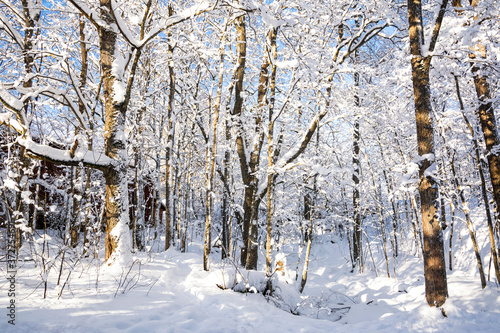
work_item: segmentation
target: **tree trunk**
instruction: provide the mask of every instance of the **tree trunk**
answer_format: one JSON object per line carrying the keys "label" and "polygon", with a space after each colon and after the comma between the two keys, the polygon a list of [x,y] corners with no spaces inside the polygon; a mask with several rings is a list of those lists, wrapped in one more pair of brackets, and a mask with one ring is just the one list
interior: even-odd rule
{"label": "tree trunk", "polygon": [[[29,210],[27,205],[22,198],[21,192],[27,190],[30,164],[29,158],[25,155],[25,151],[24,147],[19,147],[19,160],[15,180],[20,191],[17,191],[14,196],[14,223],[18,226],[29,223]],[[35,16],[31,16],[34,5],[26,0],[22,0],[24,28],[24,44],[22,49],[25,75],[28,76],[34,72],[34,56],[35,52],[33,52],[36,35],[37,25],[40,18],[40,10]],[[25,127],[28,134],[30,130],[30,118],[28,114],[31,109],[32,113],[33,104],[31,98],[26,98],[23,103],[23,109],[16,113],[17,118]],[[19,255],[19,250],[22,246],[23,232],[21,228],[15,227],[16,256]],[[33,85],[33,78],[29,77],[23,81],[23,88],[31,88]]]}
{"label": "tree trunk", "polygon": [[[83,195],[85,202],[84,222],[83,229],[84,227],[83,244],[84,242],[83,254],[86,258],[88,255],[88,251],[90,244],[89,233],[91,217],[90,216],[90,204],[91,170],[90,168],[85,168],[85,188]],[[80,90],[84,88],[86,84],[88,71],[88,50],[86,45],[87,41],[85,34],[85,17],[80,13],[79,18],[80,51],[81,55],[80,87]],[[89,131],[92,133],[94,129],[94,124],[93,120],[94,112],[93,110],[90,117],[93,119],[89,119]],[[78,105],[81,115],[85,113],[85,107],[82,100],[79,98]],[[93,143],[91,134],[88,137],[87,149],[91,152]]]}
{"label": "tree trunk", "polygon": [[[458,98],[463,118],[472,136],[476,163],[480,177],[481,183],[482,195],[485,207],[489,232],[491,249],[491,254],[497,279],[500,283],[500,269],[495,242],[494,229],[492,220],[487,192],[486,183],[482,162],[480,156],[480,149],[475,132],[464,112],[464,108],[460,92],[459,84],[457,76],[455,76],[455,84]],[[476,256],[479,260],[481,259],[480,255],[476,249],[478,246],[474,244],[474,248],[476,252]],[[462,202],[464,201],[463,197],[463,193],[459,191]],[[473,239],[471,233],[471,238],[475,243],[475,234]],[[481,264],[480,273],[482,268],[482,262],[477,262]],[[481,278],[483,284],[484,273]],[[452,164],[453,170],[454,173],[454,164]],[[486,285],[484,281],[483,289]],[[457,179],[456,175],[454,179]]]}
{"label": "tree trunk", "polygon": [[[144,236],[145,228],[144,213],[145,209],[144,186],[144,181],[142,173],[140,172],[142,169],[142,154],[139,148],[139,144],[137,144],[135,155],[135,169],[134,193],[133,198],[134,202],[133,213],[133,241],[138,251],[144,251],[145,247],[145,234]],[[140,127],[139,134],[142,134],[142,130]],[[139,139],[142,141],[142,138]]]}
{"label": "tree trunk", "polygon": [[[361,263],[362,249],[362,230],[361,219],[360,204],[359,179],[361,170],[360,165],[360,160],[359,155],[360,151],[359,144],[360,137],[359,120],[359,115],[355,113],[354,117],[353,140],[353,154],[352,158],[353,166],[353,170],[352,179],[354,184],[353,189],[353,260],[352,264],[354,269],[357,263]],[[354,74],[355,87],[359,88],[359,73]],[[359,108],[360,104],[359,98],[356,91],[355,100],[355,105],[356,109]]]}
{"label": "tree trunk", "polygon": [[[498,135],[497,124],[492,102],[490,89],[486,72],[486,66],[480,62],[473,62],[471,71],[473,75],[475,88],[478,99],[479,105],[477,112],[483,133],[486,146],[486,153],[491,181],[493,189],[493,198],[496,204],[497,220],[497,228],[500,227],[500,154],[498,147],[500,140]],[[483,59],[486,58],[486,47],[480,43],[468,46],[477,53],[469,53],[470,60],[475,60],[478,56]],[[479,4],[479,0],[468,0],[473,8]],[[453,0],[453,5],[457,7],[462,7],[460,0]]]}
{"label": "tree trunk", "polygon": [[305,287],[307,280],[308,269],[310,253],[311,249],[312,239],[314,211],[309,211],[309,225],[307,231],[307,236],[308,234],[307,241],[306,254],[301,281],[299,292],[302,293]]}
{"label": "tree trunk", "polygon": [[455,216],[455,204],[456,203],[452,202],[450,203],[451,215],[450,229],[449,246],[449,271],[453,270],[453,255],[452,250],[453,240]]}
{"label": "tree trunk", "polygon": [[[229,109],[229,102],[226,106],[225,123],[225,148],[223,166],[223,172],[222,176],[223,186],[222,211],[222,246],[221,257],[224,259],[231,256],[231,230],[230,226],[231,216],[231,189],[230,178],[231,180],[230,172],[231,154],[230,150],[231,134],[231,112]],[[229,94],[231,94],[234,87],[235,82],[231,82],[229,90]]]}
{"label": "tree trunk", "polygon": [[[117,260],[128,257],[130,253],[129,216],[129,206],[127,182],[127,156],[125,130],[125,121],[127,105],[129,96],[117,96],[113,86],[120,79],[111,71],[115,60],[115,53],[117,45],[117,32],[104,26],[99,28],[101,63],[105,112],[105,132],[104,137],[105,155],[117,161],[103,172],[106,184],[105,206],[106,224],[105,247],[106,252],[105,257],[109,264]],[[111,0],[101,0],[101,18],[110,26],[114,24],[111,12]]]}
{"label": "tree trunk", "polygon": [[[78,242],[79,234],[81,227],[81,202],[83,194],[83,169],[80,165],[75,168],[75,176],[74,178],[76,182],[74,185],[72,213],[71,234],[71,246],[76,247]],[[79,15],[79,28],[80,42],[81,64],[80,76],[79,89],[83,89],[86,85],[88,69],[88,51],[86,47],[85,35],[84,31],[85,27],[85,21],[82,15]],[[85,107],[82,100],[78,99],[78,106],[80,114],[85,114]],[[76,127],[75,134],[79,135],[80,129]],[[78,139],[76,139],[74,146],[76,150],[78,143]],[[74,152],[73,148],[70,152],[72,158],[74,156]],[[92,120],[89,121],[91,124]]]}
{"label": "tree trunk", "polygon": [[223,36],[220,41],[219,54],[219,72],[216,99],[213,111],[212,128],[212,142],[210,142],[210,134],[207,141],[206,158],[206,179],[207,183],[206,196],[206,220],[205,231],[204,258],[203,263],[205,272],[209,270],[208,263],[208,259],[211,249],[211,230],[212,226],[213,204],[214,195],[213,191],[213,187],[215,167],[215,159],[217,147],[217,127],[219,119],[219,115],[223,82],[224,74],[224,42],[225,36]]}
{"label": "tree trunk", "polygon": [[[264,117],[264,112],[267,106],[269,113],[269,121],[268,128],[270,129],[269,138],[269,143],[268,158],[273,159],[274,155],[272,151],[272,134],[274,125],[272,119],[273,107],[268,99],[268,94],[271,84],[275,85],[276,68],[272,63],[270,56],[276,57],[276,40],[277,28],[270,28],[266,37],[266,41],[264,51],[264,55],[261,66],[259,81],[257,101],[257,112],[255,120],[255,134],[250,159],[250,187],[253,192],[253,197],[251,211],[251,222],[248,243],[247,269],[257,269],[258,253],[258,212],[261,199],[257,194],[258,188],[258,179],[256,175],[260,162],[260,155],[264,140],[264,134],[261,123]],[[274,101],[275,86],[272,86],[271,97]],[[268,187],[272,187],[273,179],[271,174],[270,184],[268,181]],[[271,74],[268,72],[271,65]],[[266,246],[271,246],[270,241]],[[271,161],[270,168],[274,162]],[[270,221],[268,218],[268,229]],[[269,237],[271,232],[269,228]],[[266,247],[266,255],[268,249]]]}
{"label": "tree trunk", "polygon": [[[165,155],[166,162],[165,171],[165,251],[170,248],[172,241],[172,203],[171,205],[172,179],[171,171],[172,165],[172,152],[174,145],[174,130],[172,121],[175,98],[175,76],[173,58],[173,46],[169,43],[168,49],[170,58],[168,67],[169,71],[169,90],[167,114],[167,143]],[[173,16],[173,7],[169,4],[169,16]],[[170,38],[170,31],[169,36]]]}
{"label": "tree trunk", "polygon": [[[475,254],[481,281],[481,285],[483,289],[486,287],[486,282],[482,260],[476,238],[476,235],[472,220],[471,221],[469,210],[465,197],[460,185],[455,166],[455,152],[451,153],[450,148],[446,143],[446,139],[443,132],[441,135],[445,145],[447,154],[450,160],[449,162],[451,169],[454,183],[458,194],[462,203],[462,209],[465,216],[465,220],[469,233]],[[479,163],[478,167],[482,182],[484,186],[484,179],[480,163],[478,146],[474,136],[474,132],[463,111],[463,105],[461,102],[458,86],[458,81],[456,81],[458,94],[462,108],[462,113],[472,135],[476,153],[476,158]],[[444,203],[441,196],[441,219],[444,215]],[[441,220],[442,224],[444,225],[446,221]],[[450,242],[450,252],[451,250],[451,240]],[[487,216],[489,217],[489,211]],[[491,218],[489,218],[490,222],[491,222]],[[452,236],[450,235],[450,241]],[[486,203],[488,205],[487,200]]]}
{"label": "tree trunk", "polygon": [[[316,216],[316,208],[318,204],[317,199],[318,201],[317,173],[313,179],[313,199],[308,193],[304,198],[304,218],[309,221],[309,225],[307,231],[307,238],[306,255],[304,264],[302,277],[299,292],[302,293],[305,287],[307,281],[309,261],[311,249],[312,241],[312,236],[314,228],[314,220]],[[319,127],[316,133],[316,145],[315,149],[316,157],[318,157],[319,137]]]}
{"label": "tree trunk", "polygon": [[[365,155],[370,172],[372,181],[373,189],[377,203],[377,210],[379,219],[381,235],[382,237],[382,242],[385,261],[386,265],[387,277],[390,278],[390,274],[388,258],[387,249],[387,240],[385,232],[385,224],[383,216],[382,207],[382,197],[381,192],[377,191],[376,181],[371,164],[369,158],[365,152]],[[395,257],[393,256],[394,275],[396,278],[395,271]]]}
{"label": "tree trunk", "polygon": [[[431,56],[423,56],[422,47],[424,43],[421,0],[408,0],[408,11],[412,74],[417,132],[418,153],[420,157],[419,166],[419,189],[424,239],[423,251],[426,298],[429,305],[439,307],[443,305],[448,295],[447,287],[446,268],[444,257],[444,249],[442,229],[438,219],[438,210],[439,206],[438,197],[439,184],[434,177],[435,168],[434,141],[433,127],[431,115],[432,109],[430,99],[430,92],[429,75]],[[448,0],[443,0],[436,22],[430,45],[429,52],[433,52]]]}
{"label": "tree trunk", "polygon": [[74,249],[78,245],[79,235],[81,227],[81,202],[83,182],[82,175],[82,168],[79,166],[71,168],[74,168],[74,176],[72,180],[75,184],[72,184],[73,191],[72,192],[72,201],[71,228],[71,240],[70,244]]}
{"label": "tree trunk", "polygon": [[243,181],[245,185],[243,208],[244,213],[242,231],[242,239],[243,243],[240,256],[241,263],[242,267],[247,265],[248,245],[248,239],[251,220],[251,210],[254,198],[254,190],[251,186],[249,167],[247,163],[245,144],[242,131],[243,131],[240,117],[243,105],[243,97],[242,97],[246,58],[246,28],[244,16],[239,16],[236,20],[235,24],[237,35],[236,44],[237,60],[237,65],[235,73],[235,95],[234,106],[231,114],[235,123],[236,131],[236,145],[237,151],[240,161],[240,165]]}
{"label": "tree trunk", "polygon": [[[223,260],[231,255],[230,243],[231,245],[230,229],[231,211],[230,204],[231,200],[230,195],[231,195],[230,186],[230,150],[227,146],[224,154],[223,175],[223,188],[222,211],[222,249],[221,254]],[[230,127],[229,122],[226,118],[225,127],[225,141],[226,145],[229,145],[231,138]]]}
{"label": "tree trunk", "polygon": [[500,209],[500,153],[498,147],[500,143],[497,128],[497,124],[491,99],[490,88],[483,67],[475,64],[472,68],[472,72],[474,76],[474,82],[479,103],[478,114],[484,137],[484,141],[486,145],[486,154],[489,168],[490,178],[493,189],[493,197],[496,204],[497,220],[497,224],[499,223]]}
{"label": "tree trunk", "polygon": [[463,210],[465,217],[467,228],[468,226],[469,233],[475,254],[478,267],[478,271],[479,271],[482,289],[486,288],[486,281],[484,273],[483,265],[482,260],[476,238],[474,227],[472,221],[470,217],[469,210],[463,193],[458,182],[458,179],[454,165],[454,160],[451,161],[451,166],[454,179],[460,198],[462,202]]}

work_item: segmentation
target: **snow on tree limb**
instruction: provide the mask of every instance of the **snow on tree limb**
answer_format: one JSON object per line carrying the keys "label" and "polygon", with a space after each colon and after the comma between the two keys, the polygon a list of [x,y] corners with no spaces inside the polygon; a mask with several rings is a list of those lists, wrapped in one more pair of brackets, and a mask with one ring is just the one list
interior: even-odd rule
{"label": "snow on tree limb", "polygon": [[[41,95],[51,98],[60,103],[71,108],[75,115],[84,126],[86,121],[82,114],[78,111],[78,107],[67,97],[67,91],[47,86],[35,86],[27,88],[10,84],[6,85],[0,82],[0,102],[8,109],[18,114],[23,110],[25,101],[31,98],[36,98]],[[18,98],[9,93],[7,88],[16,88],[17,91],[22,94],[22,98]]]}
{"label": "snow on tree limb", "polygon": [[12,119],[13,113],[9,112],[5,112],[7,113],[0,113],[0,125],[5,125],[13,129],[17,132],[23,135],[26,131],[25,127],[18,121],[14,119]]}
{"label": "snow on tree limb", "polygon": [[74,7],[78,9],[81,13],[95,25],[98,29],[104,27],[118,30],[125,39],[133,48],[140,49],[159,34],[170,27],[196,16],[214,9],[218,2],[217,0],[213,5],[207,1],[202,2],[187,9],[178,14],[163,18],[154,23],[153,27],[142,39],[134,37],[132,31],[128,28],[126,23],[122,20],[121,16],[116,14],[118,6],[115,0],[111,0],[112,15],[116,26],[114,27],[109,27],[105,22],[100,19],[100,15],[86,5],[83,1],[77,0],[70,0]]}
{"label": "snow on tree limb", "polygon": [[[306,148],[318,127],[320,122],[324,117],[327,113],[327,109],[325,108],[317,115],[314,118],[300,140],[284,155],[277,162],[273,171],[275,177],[278,175],[280,170],[284,170],[288,169],[292,164],[292,162],[304,152]],[[257,198],[262,199],[266,195],[268,179],[266,174],[263,182],[259,186],[257,196]]]}
{"label": "snow on tree limb", "polygon": [[3,83],[0,83],[0,101],[4,106],[17,114],[18,113],[22,110],[24,106],[23,101],[15,97],[9,93],[7,89],[5,89]]}
{"label": "snow on tree limb", "polygon": [[70,150],[57,149],[46,145],[36,143],[30,138],[25,139],[23,138],[18,138],[17,143],[24,147],[29,155],[32,157],[48,161],[56,164],[70,166],[76,166],[82,163],[86,166],[101,170],[113,164],[114,160],[104,155],[104,153],[99,153],[92,151],[81,150],[75,153],[74,157],[69,156],[71,155]]}
{"label": "snow on tree limb", "polygon": [[346,39],[340,42],[336,49],[334,57],[334,61],[337,61],[339,55],[342,49],[347,46],[346,50],[343,54],[338,63],[343,63],[347,58],[362,46],[376,36],[384,29],[390,25],[386,21],[371,28],[367,31],[364,29],[369,25],[373,23],[378,23],[378,20],[368,21],[363,20],[361,27],[358,31],[352,38]]}
{"label": "snow on tree limb", "polygon": [[0,22],[3,27],[5,27],[7,32],[20,48],[23,49],[24,47],[24,43],[23,38],[16,29],[15,30],[9,22],[9,20],[1,11],[0,13]]}
{"label": "snow on tree limb", "polygon": [[106,23],[100,19],[100,15],[97,13],[92,9],[85,4],[84,1],[76,0],[69,0],[69,2],[89,20],[97,28],[99,28],[103,26],[106,26]]}
{"label": "snow on tree limb", "polygon": [[139,41],[134,37],[132,33],[128,28],[126,24],[122,19],[120,15],[116,15],[117,6],[116,1],[112,0],[111,3],[111,9],[112,7],[111,13],[116,23],[118,29],[129,44],[135,48],[139,48]]}
{"label": "snow on tree limb", "polygon": [[293,148],[291,149],[283,156],[280,159],[276,164],[276,168],[286,168],[287,164],[293,162],[297,157],[301,155],[306,148],[316,130],[319,125],[319,123],[327,113],[327,109],[326,108],[317,115],[315,117],[311,122],[307,131],[303,135],[301,140],[295,144]]}
{"label": "snow on tree limb", "polygon": [[[23,96],[19,99],[10,94],[3,84],[0,84],[0,102],[7,108],[15,112],[18,117],[22,116],[25,101],[30,98],[35,98],[41,95],[48,97],[63,105],[68,106],[77,118],[79,122],[85,129],[89,128],[88,122],[84,116],[79,110],[78,106],[68,97],[67,91],[46,86],[44,87],[36,86],[28,88],[25,88],[21,86],[16,87],[18,92],[19,91]],[[77,94],[82,98],[84,97],[80,94]]]}
{"label": "snow on tree limb", "polygon": [[217,1],[212,6],[209,2],[205,1],[201,3],[193,6],[179,13],[160,20],[159,21],[156,26],[151,29],[145,36],[145,37],[138,42],[137,47],[141,48],[159,34],[170,27],[182,22],[191,18],[212,10],[217,5]]}

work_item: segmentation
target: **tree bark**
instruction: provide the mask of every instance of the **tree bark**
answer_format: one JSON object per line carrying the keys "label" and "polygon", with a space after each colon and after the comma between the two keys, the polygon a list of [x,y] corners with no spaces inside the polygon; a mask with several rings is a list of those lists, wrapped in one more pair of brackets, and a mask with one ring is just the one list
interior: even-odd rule
{"label": "tree bark", "polygon": [[[412,74],[417,132],[418,153],[420,157],[419,164],[419,189],[424,239],[423,251],[426,298],[429,305],[439,307],[444,304],[448,296],[443,236],[438,211],[439,206],[438,197],[439,184],[434,177],[435,165],[433,125],[431,115],[432,110],[430,96],[429,74],[431,57],[423,55],[422,48],[424,42],[421,0],[408,0],[408,11]],[[434,50],[446,6],[448,1],[443,0],[429,48],[429,53]]]}
{"label": "tree bark", "polygon": [[276,68],[275,61],[277,57],[277,46],[276,44],[277,28],[271,28],[268,34],[268,41],[272,58],[274,60],[270,62],[271,68],[270,80],[269,91],[270,89],[268,128],[268,169],[267,182],[268,180],[267,189],[267,220],[266,255],[266,276],[270,277],[272,273],[272,219],[273,211],[272,207],[273,201],[274,182],[272,173],[276,157],[273,137],[274,129],[274,122],[273,115],[275,98],[276,78]]}
{"label": "tree bark", "polygon": [[[165,154],[166,163],[165,170],[165,245],[165,251],[170,248],[172,240],[172,203],[171,205],[172,197],[171,193],[172,191],[172,176],[171,172],[172,164],[172,152],[174,145],[174,131],[172,119],[175,99],[175,76],[173,58],[173,46],[169,43],[168,49],[170,58],[168,67],[169,71],[169,91],[167,113],[167,144]],[[173,16],[173,9],[172,5],[169,5],[169,15]]]}
{"label": "tree bark", "polygon": [[220,41],[219,54],[219,72],[217,88],[217,95],[213,110],[212,131],[212,142],[207,139],[206,174],[207,187],[206,192],[206,219],[205,232],[204,255],[203,265],[205,271],[209,271],[208,263],[208,259],[211,249],[211,230],[212,226],[213,204],[214,198],[213,187],[215,168],[215,159],[217,147],[217,130],[221,100],[224,72],[224,56],[225,44],[224,42],[225,36],[223,36]]}
{"label": "tree bark", "polygon": [[242,97],[246,58],[246,28],[244,15],[240,15],[236,20],[235,24],[237,35],[236,44],[237,60],[237,65],[235,75],[235,97],[234,106],[231,114],[235,123],[236,132],[236,147],[239,158],[242,177],[245,186],[243,208],[244,214],[243,218],[242,235],[243,244],[240,255],[241,265],[247,266],[248,244],[248,239],[251,220],[251,210],[254,199],[254,190],[250,185],[250,174],[246,154],[245,144],[242,131],[243,131],[240,117],[242,112],[243,102],[243,97]]}
{"label": "tree bark", "polygon": [[299,292],[302,293],[305,287],[307,281],[308,269],[310,255],[312,240],[313,227],[314,217],[314,205],[312,208],[311,206],[307,217],[305,216],[303,217],[307,218],[309,223],[307,231],[307,240],[306,253],[301,282],[300,289],[299,287]]}
{"label": "tree bark", "polygon": [[451,162],[451,167],[454,179],[460,198],[462,202],[463,210],[465,217],[467,228],[468,226],[469,233],[475,254],[478,267],[478,271],[479,271],[482,289],[486,288],[486,281],[484,273],[483,265],[482,260],[477,242],[474,228],[465,199],[463,192],[460,187],[454,164],[454,159]]}
{"label": "tree bark", "polygon": [[[482,195],[485,207],[486,214],[489,233],[490,238],[491,254],[497,279],[500,283],[500,269],[494,233],[494,228],[490,210],[489,202],[487,193],[486,182],[482,162],[480,156],[480,150],[475,131],[464,112],[464,108],[460,92],[459,84],[457,76],[454,76],[455,84],[458,98],[463,118],[472,136],[476,163],[480,177],[481,183]],[[482,265],[480,254],[476,244],[474,244],[475,240],[475,235],[472,234],[473,230],[471,231],[471,239],[473,242],[474,248],[476,252],[476,256],[481,267],[479,269],[481,274]],[[481,278],[483,289],[486,285],[485,281],[483,284],[484,274],[483,272]],[[459,192],[464,206],[465,204],[463,194],[460,190]],[[456,180],[454,165],[452,162],[452,170]],[[468,216],[468,210],[465,215]],[[467,223],[469,227],[469,222],[467,222]]]}
{"label": "tree bark", "polygon": [[[223,260],[231,255],[231,250],[230,246],[231,242],[230,231],[231,210],[230,205],[231,201],[230,180],[230,150],[227,146],[224,154],[223,171],[223,188],[222,211],[222,247],[221,256]],[[225,144],[229,145],[231,138],[230,127],[228,118],[225,122]]]}
{"label": "tree bark", "polygon": [[[123,256],[128,256],[130,251],[130,237],[128,227],[129,222],[127,176],[127,157],[125,131],[125,119],[129,96],[116,96],[114,85],[118,79],[112,71],[112,66],[116,59],[115,55],[117,44],[117,33],[107,26],[101,26],[99,31],[101,62],[100,60],[102,74],[105,112],[105,132],[104,136],[105,154],[116,161],[103,172],[105,177],[106,187],[105,205],[106,223],[105,248],[106,252],[105,257],[109,264]],[[101,0],[101,18],[110,26],[114,24],[111,12],[111,0]]]}
{"label": "tree bark", "polygon": [[[354,184],[353,187],[353,256],[353,269],[358,262],[360,264],[362,260],[361,256],[362,254],[362,230],[361,219],[360,204],[359,179],[361,170],[360,167],[360,160],[359,155],[360,151],[359,144],[360,136],[359,119],[359,115],[355,113],[354,117],[353,140],[353,153],[352,158],[353,168],[352,179]],[[359,74],[355,72],[354,79],[355,87],[359,88]],[[360,104],[359,97],[356,91],[355,100],[355,109],[359,108]]]}
{"label": "tree bark", "polygon": [[477,111],[484,137],[484,141],[486,145],[486,153],[491,181],[493,189],[493,197],[496,203],[497,221],[497,228],[499,227],[500,205],[500,141],[498,135],[497,124],[491,99],[490,87],[482,66],[475,64],[472,68],[472,72],[474,76],[474,82],[479,103],[479,106]]}
{"label": "tree bark", "polygon": [[[78,243],[80,228],[81,230],[81,204],[83,193],[83,168],[80,166],[76,166],[75,169],[74,179],[75,183],[73,189],[73,196],[71,232],[71,246],[76,247]],[[88,67],[88,51],[86,47],[84,30],[85,28],[85,22],[83,16],[79,14],[79,28],[80,42],[81,66],[79,88],[81,90],[85,87],[87,79]],[[78,99],[78,106],[80,114],[85,114],[85,107],[82,100]],[[77,127],[74,133],[78,135],[81,130]],[[71,157],[75,157],[73,148],[70,152]],[[74,147],[77,148],[78,142],[76,138]]]}

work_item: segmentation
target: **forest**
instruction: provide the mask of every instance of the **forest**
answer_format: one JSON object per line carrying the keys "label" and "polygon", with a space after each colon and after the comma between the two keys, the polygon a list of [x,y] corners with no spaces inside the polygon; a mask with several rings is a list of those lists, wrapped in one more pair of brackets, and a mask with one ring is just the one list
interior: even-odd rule
{"label": "forest", "polygon": [[500,3],[496,0],[217,0],[195,1],[137,0],[0,0],[0,276],[1,332],[21,327],[26,332],[102,331],[199,332],[446,331],[496,331],[500,322],[500,139],[495,111],[500,104]]}

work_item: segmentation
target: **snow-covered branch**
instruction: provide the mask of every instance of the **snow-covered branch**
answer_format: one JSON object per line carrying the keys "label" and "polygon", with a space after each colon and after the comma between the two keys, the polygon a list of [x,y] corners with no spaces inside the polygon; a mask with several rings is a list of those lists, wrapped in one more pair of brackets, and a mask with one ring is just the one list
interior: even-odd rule
{"label": "snow-covered branch", "polygon": [[187,20],[191,18],[212,10],[217,5],[217,1],[213,5],[206,1],[201,3],[193,6],[177,14],[162,19],[158,21],[154,27],[146,34],[144,38],[137,42],[137,47],[141,48],[154,38],[159,34],[170,27]]}
{"label": "snow-covered branch", "polygon": [[363,22],[363,26],[359,30],[356,35],[340,44],[336,53],[339,53],[341,48],[347,45],[347,49],[339,62],[342,63],[352,54],[362,46],[372,39],[372,38],[376,36],[385,28],[390,25],[386,23],[379,24],[371,28],[367,31],[365,31],[366,26],[375,22],[371,21],[366,23]]}
{"label": "snow-covered branch", "polygon": [[[317,115],[313,119],[310,124],[308,128],[303,134],[300,140],[285,154],[279,159],[272,171],[274,178],[278,176],[279,171],[283,171],[289,169],[294,161],[296,159],[304,152],[318,127],[320,122],[324,117],[327,113],[328,110],[325,108]],[[268,179],[266,174],[262,183],[260,181],[257,196],[260,200],[266,195]]]}
{"label": "snow-covered branch", "polygon": [[[29,98],[35,98],[41,95],[51,98],[57,102],[63,105],[68,107],[74,114],[77,118],[79,122],[85,129],[89,128],[88,122],[84,116],[79,110],[78,106],[69,98],[66,90],[62,90],[51,87],[40,87],[36,86],[30,88],[18,87],[17,90],[23,94],[21,101],[23,101]],[[8,94],[12,97],[14,96]],[[0,91],[1,94],[1,88]]]}
{"label": "snow-covered branch", "polygon": [[9,111],[4,113],[0,113],[0,125],[5,125],[11,128],[20,134],[23,135],[26,131],[25,127],[18,121],[14,119],[12,119],[13,113]]}
{"label": "snow-covered branch", "polygon": [[19,34],[17,30],[13,28],[6,16],[0,11],[0,24],[1,22],[0,28],[2,24],[6,31],[15,42],[21,49],[24,49],[24,44],[23,37]]}
{"label": "snow-covered branch", "polygon": [[98,28],[105,26],[106,26],[106,23],[100,19],[100,15],[88,6],[87,5],[84,1],[76,0],[69,0],[70,3],[88,19],[92,24]]}
{"label": "snow-covered branch", "polygon": [[104,155],[104,153],[98,153],[93,151],[82,149],[77,149],[73,154],[70,150],[66,150],[54,148],[47,145],[39,144],[28,138],[26,139],[18,138],[17,143],[26,149],[27,154],[34,158],[36,158],[51,162],[55,164],[70,166],[77,166],[81,163],[86,166],[101,170],[112,165],[114,160]]}
{"label": "snow-covered branch", "polygon": [[317,129],[319,125],[319,123],[324,117],[327,113],[328,110],[325,108],[317,115],[314,118],[311,122],[308,128],[302,136],[301,140],[300,140],[284,155],[280,158],[276,164],[276,168],[280,169],[282,168],[286,168],[287,164],[291,163],[299,156],[303,153],[310,141],[313,135]]}
{"label": "snow-covered branch", "polygon": [[448,2],[448,0],[443,0],[439,9],[434,26],[433,33],[430,41],[428,49],[427,47],[428,52],[433,52],[434,50],[441,27],[441,26],[445,13]]}
{"label": "snow-covered branch", "polygon": [[120,15],[117,15],[117,7],[116,1],[112,0],[111,3],[111,13],[116,23],[117,27],[121,34],[130,45],[134,48],[139,48],[139,41],[134,37],[132,33],[128,28],[126,24],[122,19]]}
{"label": "snow-covered branch", "polygon": [[4,84],[0,82],[0,101],[4,106],[17,114],[24,108],[23,99],[19,99],[10,94],[6,88],[5,90]]}

